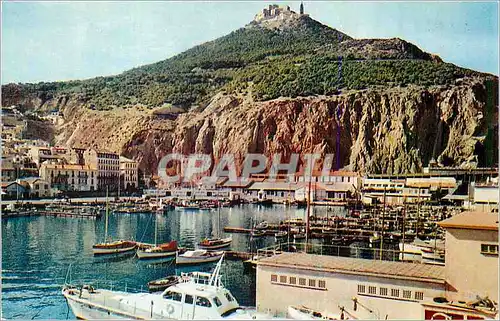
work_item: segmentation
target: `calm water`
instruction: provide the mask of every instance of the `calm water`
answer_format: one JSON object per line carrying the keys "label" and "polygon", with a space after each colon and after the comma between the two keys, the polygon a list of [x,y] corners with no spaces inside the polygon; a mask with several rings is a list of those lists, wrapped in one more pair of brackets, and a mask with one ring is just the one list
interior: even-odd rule
{"label": "calm water", "polygon": [[[210,264],[196,267],[176,268],[175,263],[156,263],[140,261],[131,254],[113,258],[93,257],[91,245],[104,239],[104,219],[96,220],[47,217],[22,217],[20,218],[2,219],[2,317],[8,319],[75,319],[60,292],[71,263],[71,280],[75,283],[91,282],[123,289],[125,285],[129,288],[141,289],[148,281],[169,275],[187,271],[199,270],[210,271],[214,265]],[[173,239],[178,240],[180,246],[191,248],[204,237],[216,236],[218,232],[218,213],[214,211],[195,212],[171,211],[161,215],[147,214],[110,214],[109,219],[109,233],[112,238],[132,239],[153,243],[154,239],[155,219],[158,227],[158,243]],[[278,222],[290,218],[305,218],[305,210],[280,206],[266,207],[247,205],[233,208],[224,208],[220,210],[221,226],[250,227],[252,221]],[[255,273],[244,274],[242,261],[225,261],[223,268],[223,281],[242,305],[255,306]],[[233,234],[232,250],[245,251],[274,244],[274,237],[269,237],[253,240],[246,234]],[[344,215],[344,208],[313,208],[313,214],[319,216]]]}

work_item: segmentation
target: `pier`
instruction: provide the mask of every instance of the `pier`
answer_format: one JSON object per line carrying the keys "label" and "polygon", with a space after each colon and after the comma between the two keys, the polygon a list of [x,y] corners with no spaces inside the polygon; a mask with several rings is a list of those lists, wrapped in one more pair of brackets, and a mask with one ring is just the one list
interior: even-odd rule
{"label": "pier", "polygon": [[73,212],[59,211],[17,211],[13,212],[2,213],[2,218],[26,217],[33,216],[45,216],[58,217],[77,218],[96,219],[100,217],[100,214],[84,213]]}

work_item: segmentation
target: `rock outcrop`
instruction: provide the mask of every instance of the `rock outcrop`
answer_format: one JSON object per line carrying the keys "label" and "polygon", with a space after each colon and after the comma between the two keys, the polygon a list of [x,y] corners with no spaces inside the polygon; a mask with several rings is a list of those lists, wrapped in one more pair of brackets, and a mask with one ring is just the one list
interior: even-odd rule
{"label": "rock outcrop", "polygon": [[[75,101],[60,106],[64,117],[62,125],[55,127],[55,143],[81,147],[92,147],[122,153],[139,161],[141,169],[153,174],[161,157],[171,152],[211,154],[216,161],[225,153],[233,153],[237,162],[243,161],[245,153],[263,153],[268,156],[279,153],[285,161],[292,153],[316,153],[340,155],[340,167],[369,173],[395,173],[418,172],[434,158],[443,165],[464,166],[484,165],[488,151],[496,162],[497,142],[492,142],[496,151],[486,149],[486,141],[497,136],[497,100],[489,108],[487,103],[488,91],[482,79],[469,79],[452,86],[426,88],[414,86],[376,90],[351,91],[332,96],[303,97],[292,99],[284,98],[263,102],[254,102],[251,97],[220,94],[215,95],[207,107],[180,114],[177,119],[162,119],[153,110],[133,108],[108,111],[95,111],[79,107]],[[59,99],[55,98],[44,104],[56,103]],[[338,138],[340,143],[340,150],[336,150]]]}

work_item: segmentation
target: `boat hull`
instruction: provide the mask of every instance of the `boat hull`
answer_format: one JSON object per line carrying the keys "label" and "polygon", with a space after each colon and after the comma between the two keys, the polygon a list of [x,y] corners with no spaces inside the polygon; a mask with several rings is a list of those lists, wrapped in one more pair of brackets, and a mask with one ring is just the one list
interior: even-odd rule
{"label": "boat hull", "polygon": [[189,257],[177,256],[176,259],[176,264],[179,265],[193,265],[206,263],[218,261],[221,257],[222,257],[223,253],[207,257]]}
{"label": "boat hull", "polygon": [[216,245],[198,245],[198,248],[207,250],[218,249],[229,247],[231,244],[231,242],[228,242],[228,243]]}
{"label": "boat hull", "polygon": [[93,247],[93,254],[95,255],[99,255],[114,254],[123,253],[135,250],[136,246],[137,245],[131,245],[129,246],[124,247],[106,248],[97,248]]}
{"label": "boat hull", "polygon": [[177,252],[178,251],[168,251],[164,252],[160,251],[156,252],[150,252],[143,250],[138,250],[136,251],[137,257],[140,259],[152,259],[167,258],[174,259]]}

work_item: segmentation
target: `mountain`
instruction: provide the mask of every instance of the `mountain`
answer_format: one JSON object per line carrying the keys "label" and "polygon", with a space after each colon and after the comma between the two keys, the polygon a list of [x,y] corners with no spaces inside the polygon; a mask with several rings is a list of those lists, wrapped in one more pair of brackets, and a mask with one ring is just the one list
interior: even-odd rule
{"label": "mountain", "polygon": [[494,94],[498,85],[498,77],[454,66],[402,39],[354,39],[305,15],[296,13],[286,8],[270,7],[245,26],[223,37],[194,47],[169,59],[130,70],[116,76],[73,81],[31,84],[11,84],[2,86],[2,105],[14,105],[43,114],[52,110],[60,110],[65,120],[54,129],[54,141],[61,144],[110,149],[138,159],[145,172],[155,172],[158,159],[171,151],[212,153],[216,159],[224,152],[233,152],[240,156],[247,152],[282,153],[317,151],[336,154],[337,125],[341,128],[341,166],[361,171],[398,173],[420,171],[433,157],[444,165],[490,165],[497,162],[497,153],[487,146],[494,146],[498,100]]}

